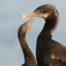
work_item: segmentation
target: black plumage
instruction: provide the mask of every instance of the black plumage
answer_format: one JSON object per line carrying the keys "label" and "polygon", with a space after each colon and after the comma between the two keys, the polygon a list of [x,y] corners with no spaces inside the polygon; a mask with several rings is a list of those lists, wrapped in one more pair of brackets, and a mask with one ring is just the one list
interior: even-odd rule
{"label": "black plumage", "polygon": [[57,19],[59,19],[59,15],[58,12],[54,6],[52,5],[47,4],[47,5],[40,6],[40,7],[35,10],[38,11],[38,9],[40,13],[42,8],[43,9],[42,13],[49,13],[49,15],[46,19],[45,17],[45,24],[43,28],[43,29],[39,35],[37,40],[36,53],[37,62],[38,66],[66,66],[66,46],[64,46],[60,43],[52,39],[52,34],[51,34],[56,28],[58,24],[59,20]]}
{"label": "black plumage", "polygon": [[41,17],[45,19],[45,24],[37,39],[36,52],[36,57],[38,66],[66,66],[66,46],[52,39],[52,33],[57,27],[59,23],[59,14],[56,8],[54,8],[56,7],[50,4],[45,4],[47,5],[43,5],[39,7],[32,12],[26,15],[21,16],[24,17],[34,17],[38,16]]}

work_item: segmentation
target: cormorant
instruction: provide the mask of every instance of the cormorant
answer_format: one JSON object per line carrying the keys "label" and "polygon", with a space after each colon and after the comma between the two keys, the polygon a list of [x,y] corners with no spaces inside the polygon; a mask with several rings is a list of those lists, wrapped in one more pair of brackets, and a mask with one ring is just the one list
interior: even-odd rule
{"label": "cormorant", "polygon": [[35,59],[30,49],[27,44],[25,37],[26,37],[26,34],[29,30],[31,26],[32,22],[34,19],[33,17],[32,19],[31,19],[27,22],[21,25],[18,32],[18,36],[22,50],[23,50],[25,60],[25,64],[21,65],[24,66],[37,66]]}
{"label": "cormorant", "polygon": [[37,18],[37,16],[41,17],[45,19],[45,24],[42,30],[39,35],[37,40],[36,53],[37,62],[38,66],[66,66],[66,46],[52,39],[52,33],[57,27],[59,23],[59,14],[57,10],[54,5],[48,4],[44,5],[43,5],[37,8],[37,9],[30,13],[22,16],[24,18],[28,17],[32,17],[36,16]]}

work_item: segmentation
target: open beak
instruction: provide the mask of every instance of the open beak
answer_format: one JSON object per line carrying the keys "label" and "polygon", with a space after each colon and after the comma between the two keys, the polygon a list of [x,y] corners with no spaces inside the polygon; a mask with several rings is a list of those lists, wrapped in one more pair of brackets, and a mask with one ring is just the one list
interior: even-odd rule
{"label": "open beak", "polygon": [[38,16],[39,15],[34,12],[30,12],[30,13],[22,15],[21,18],[23,18],[34,17]]}

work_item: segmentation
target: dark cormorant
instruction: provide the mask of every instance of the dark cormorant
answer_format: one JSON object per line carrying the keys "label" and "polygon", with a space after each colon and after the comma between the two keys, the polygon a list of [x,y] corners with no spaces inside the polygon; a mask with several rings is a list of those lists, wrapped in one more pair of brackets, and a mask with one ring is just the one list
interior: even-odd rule
{"label": "dark cormorant", "polygon": [[32,22],[34,19],[35,18],[31,19],[27,22],[21,25],[18,32],[18,36],[22,50],[23,50],[25,60],[25,64],[21,65],[24,66],[37,66],[35,59],[30,49],[27,44],[25,37],[26,37],[26,34],[29,30],[31,26]]}
{"label": "dark cormorant", "polygon": [[45,20],[45,24],[42,30],[39,35],[37,40],[36,53],[37,62],[38,66],[66,66],[66,46],[52,39],[52,33],[56,28],[59,22],[59,16],[58,12],[55,7],[56,6],[54,6],[50,4],[45,4],[47,5],[43,5],[39,7],[34,11],[26,15],[21,16],[24,18],[28,17],[32,17],[37,16],[44,18]]}

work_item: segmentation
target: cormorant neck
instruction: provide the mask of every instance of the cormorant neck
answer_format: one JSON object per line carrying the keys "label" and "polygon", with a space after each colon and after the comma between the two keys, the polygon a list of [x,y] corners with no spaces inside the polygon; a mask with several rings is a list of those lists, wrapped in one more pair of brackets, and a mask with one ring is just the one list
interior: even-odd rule
{"label": "cormorant neck", "polygon": [[52,32],[57,28],[59,21],[58,22],[59,18],[58,15],[54,15],[54,14],[50,16],[46,19],[45,20],[45,25],[43,29],[44,32]]}
{"label": "cormorant neck", "polygon": [[[55,30],[59,22],[58,20],[59,18],[58,15],[52,15],[50,16],[47,19],[45,19],[45,26],[43,27],[43,30],[41,32],[39,36],[40,36],[40,38],[51,39],[51,36],[53,36],[51,35],[51,32],[53,32]],[[38,38],[39,38],[39,37]]]}
{"label": "cormorant neck", "polygon": [[32,60],[34,63],[35,61],[34,57],[26,41],[26,37],[25,39],[26,35],[27,34],[22,31],[22,24],[21,27],[20,27],[18,32],[18,36],[22,50],[23,50],[25,61],[26,62],[30,60]]}

